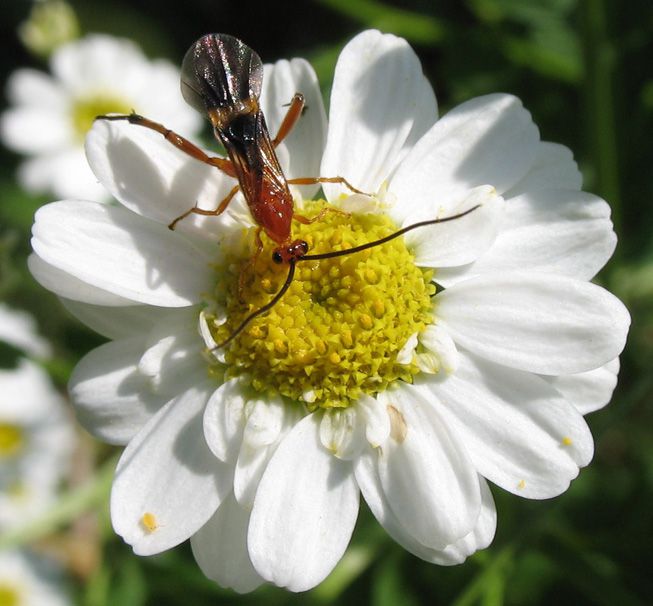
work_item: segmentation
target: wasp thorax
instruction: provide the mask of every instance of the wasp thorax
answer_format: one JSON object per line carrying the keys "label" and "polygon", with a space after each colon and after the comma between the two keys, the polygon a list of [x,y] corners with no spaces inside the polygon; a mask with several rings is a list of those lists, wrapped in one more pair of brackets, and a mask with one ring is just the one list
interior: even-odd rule
{"label": "wasp thorax", "polygon": [[[396,363],[397,355],[410,337],[432,322],[431,297],[435,292],[431,271],[416,267],[413,257],[400,237],[390,242],[354,254],[330,259],[297,262],[294,279],[283,298],[267,313],[256,318],[224,348],[225,378],[244,377],[256,391],[278,394],[305,404],[311,409],[349,406],[364,393],[373,394],[382,391],[395,380],[411,381],[418,370],[415,365]],[[285,281],[287,269],[275,259],[291,250],[305,255],[309,247],[314,254],[350,248],[393,233],[397,227],[383,215],[349,215],[326,213],[323,219],[307,225],[295,223],[292,229],[300,238],[287,247],[275,247],[269,242],[253,267],[248,256],[230,264],[216,289],[216,298],[226,309],[227,322],[219,325],[217,318],[209,318],[209,328],[216,342],[222,342],[247,315],[269,302]],[[303,211],[308,216],[316,216],[325,203],[310,202]]]}

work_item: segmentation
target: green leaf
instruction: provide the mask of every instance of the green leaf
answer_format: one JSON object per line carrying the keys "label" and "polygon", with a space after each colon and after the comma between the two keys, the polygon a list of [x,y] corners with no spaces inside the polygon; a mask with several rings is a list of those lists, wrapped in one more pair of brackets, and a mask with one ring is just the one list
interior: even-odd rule
{"label": "green leaf", "polygon": [[431,15],[415,12],[385,4],[376,0],[319,0],[322,4],[359,22],[366,27],[374,28],[401,36],[412,42],[420,44],[434,44],[441,41],[445,35],[446,29],[441,21]]}
{"label": "green leaf", "polygon": [[377,567],[373,577],[371,606],[394,606],[398,605],[407,606],[417,606],[419,602],[417,598],[412,592],[408,578],[403,574],[399,565],[401,560],[402,552],[398,549],[394,549],[388,556],[383,559]]}
{"label": "green leaf", "polygon": [[474,604],[485,597],[487,588],[491,584],[503,584],[507,569],[513,565],[515,550],[514,545],[508,545],[502,549],[493,553],[487,558],[488,553],[482,554],[482,557],[476,559],[487,559],[484,566],[475,576],[472,580],[453,603],[452,606],[470,606]]}
{"label": "green leaf", "polygon": [[115,581],[115,588],[111,593],[111,604],[123,606],[143,606],[146,602],[148,592],[145,576],[141,566],[140,558],[125,558],[121,563],[121,568]]}
{"label": "green leaf", "polygon": [[84,588],[83,603],[84,606],[109,606],[109,601],[108,597],[111,585],[111,574],[108,568],[103,565],[98,568],[87,582]]}
{"label": "green leaf", "polygon": [[605,606],[643,606],[643,602],[636,597],[625,584],[620,574],[618,566],[603,554],[592,550],[571,533],[560,530],[556,537],[557,541],[547,547],[550,557],[555,560],[564,571],[564,580],[586,597],[588,603]]}
{"label": "green leaf", "polygon": [[574,39],[566,36],[561,32],[540,32],[528,39],[511,36],[505,36],[501,42],[502,50],[507,58],[516,65],[522,66],[553,79],[571,83],[576,83],[580,81],[582,74],[582,68],[579,48]]}

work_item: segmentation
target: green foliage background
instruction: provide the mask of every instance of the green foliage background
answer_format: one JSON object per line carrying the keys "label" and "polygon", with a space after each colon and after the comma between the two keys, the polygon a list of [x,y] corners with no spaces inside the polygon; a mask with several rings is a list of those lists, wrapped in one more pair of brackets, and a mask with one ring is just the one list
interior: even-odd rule
{"label": "green foliage background", "polygon": [[[65,492],[61,504],[36,525],[0,538],[0,547],[36,541],[37,547],[67,535],[72,521],[85,511],[95,520],[94,547],[100,555],[98,562],[70,577],[75,603],[88,606],[259,604],[370,604],[376,606],[429,604],[482,605],[560,604],[641,605],[653,603],[653,415],[650,402],[653,389],[653,169],[653,3],[649,0],[490,0],[381,2],[376,0],[326,0],[258,3],[229,0],[188,0],[168,3],[157,0],[77,0],[71,3],[79,15],[83,33],[102,31],[135,39],[151,57],[165,56],[177,63],[191,42],[208,31],[228,32],[247,41],[267,61],[302,55],[314,64],[327,99],[336,58],[344,43],[363,28],[374,27],[406,37],[414,47],[437,94],[442,112],[473,96],[500,91],[517,94],[532,113],[544,139],[563,143],[573,149],[585,176],[585,189],[609,200],[620,241],[616,255],[598,279],[627,303],[634,319],[618,385],[612,404],[588,418],[596,441],[595,460],[563,496],[551,501],[527,501],[493,488],[500,520],[494,545],[455,568],[438,568],[414,558],[389,540],[364,507],[349,551],[332,576],[314,591],[298,596],[267,586],[248,596],[238,596],[203,578],[186,545],[153,558],[138,558],[112,533],[105,508],[115,452],[99,444],[88,446],[97,469],[85,485]],[[13,180],[18,157],[0,148],[0,298],[32,312],[58,353],[49,370],[62,390],[76,360],[101,341],[67,316],[56,299],[35,284],[25,268],[33,212],[51,198],[27,196]],[[16,38],[16,25],[26,18],[32,4],[26,1],[5,0],[0,7],[0,82],[17,66],[47,67],[29,55]]]}

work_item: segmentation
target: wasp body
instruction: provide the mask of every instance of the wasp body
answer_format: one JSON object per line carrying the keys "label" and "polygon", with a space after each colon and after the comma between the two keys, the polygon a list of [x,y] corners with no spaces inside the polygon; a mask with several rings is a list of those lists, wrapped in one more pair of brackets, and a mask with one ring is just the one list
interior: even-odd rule
{"label": "wasp body", "polygon": [[270,138],[264,115],[259,105],[263,74],[263,66],[258,54],[238,39],[224,34],[209,34],[199,39],[186,53],[182,66],[182,93],[187,102],[197,109],[206,113],[212,125],[216,137],[226,149],[236,178],[254,219],[267,236],[280,246],[275,252],[275,258],[283,262],[307,252],[308,248],[305,242],[291,239],[291,226],[294,213],[293,198],[275,152],[275,147],[291,129],[301,114],[305,99],[299,93],[294,96],[286,117],[274,142]]}
{"label": "wasp body", "polygon": [[288,135],[304,110],[304,96],[300,93],[295,94],[275,138],[271,139],[259,102],[263,76],[263,65],[258,54],[240,40],[227,34],[207,34],[195,42],[186,53],[182,65],[181,90],[185,100],[210,120],[215,136],[225,148],[229,159],[210,155],[186,139],[162,125],[137,114],[97,116],[97,119],[126,121],[159,132],[173,145],[197,160],[210,165],[237,179],[238,183],[213,211],[194,207],[172,221],[169,226],[172,230],[178,222],[191,214],[216,216],[224,212],[238,191],[242,192],[257,227],[257,249],[249,264],[254,262],[263,248],[260,233],[264,232],[276,245],[271,258],[276,263],[286,263],[289,267],[287,277],[282,287],[267,304],[248,315],[219,347],[223,347],[233,339],[256,317],[266,312],[280,300],[292,283],[296,263],[305,260],[319,260],[352,254],[382,244],[416,228],[457,219],[475,210],[477,206],[457,215],[420,222],[403,228],[384,238],[349,249],[309,255],[307,242],[292,238],[292,221],[310,223],[320,218],[325,211],[310,219],[296,213],[288,184],[342,183],[354,193],[364,194],[342,177],[305,177],[286,180],[275,151],[276,146]]}

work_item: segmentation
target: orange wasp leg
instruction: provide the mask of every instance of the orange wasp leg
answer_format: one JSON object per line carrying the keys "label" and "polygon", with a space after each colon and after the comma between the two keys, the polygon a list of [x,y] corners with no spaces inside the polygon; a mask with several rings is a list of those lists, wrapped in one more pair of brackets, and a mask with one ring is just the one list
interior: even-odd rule
{"label": "orange wasp leg", "polygon": [[188,140],[162,125],[137,114],[134,113],[126,115],[100,115],[94,119],[113,121],[124,120],[130,123],[150,129],[163,135],[165,139],[177,148],[188,155],[199,161],[217,168],[232,177],[236,177],[235,170],[231,161],[223,158],[212,156],[208,156],[205,152]]}
{"label": "orange wasp leg", "polygon": [[276,136],[272,141],[272,145],[276,148],[288,135],[290,133],[301,116],[305,105],[305,101],[304,96],[300,93],[295,93],[289,105],[290,106],[279,128]]}
{"label": "orange wasp leg", "polygon": [[217,209],[211,210],[202,209],[196,206],[193,206],[181,215],[175,218],[168,226],[169,230],[174,230],[178,222],[192,214],[198,214],[204,216],[218,216],[224,212],[228,205],[240,188],[240,185],[235,185],[220,203]]}
{"label": "orange wasp leg", "polygon": [[290,184],[301,185],[305,185],[323,183],[337,183],[345,185],[350,190],[355,193],[364,195],[372,198],[372,194],[359,190],[349,183],[344,177],[337,176],[335,177],[312,177],[294,178],[287,181]]}
{"label": "orange wasp leg", "polygon": [[315,216],[311,218],[295,213],[292,218],[304,225],[308,225],[321,220],[326,214],[331,213],[335,213],[344,216],[349,217],[350,213],[346,212],[334,207],[329,206],[324,208]]}
{"label": "orange wasp leg", "polygon": [[[300,178],[287,180],[290,184],[300,184],[335,183],[339,183],[343,184],[353,192],[368,196],[372,195],[361,191],[354,187],[343,177],[317,177],[313,178]],[[311,218],[295,213],[293,217],[300,223],[307,225],[320,220],[328,213],[333,212],[345,216],[350,216],[350,213],[346,212],[334,207],[329,206],[324,208],[315,216]]]}
{"label": "orange wasp leg", "polygon": [[[217,168],[231,177],[236,177],[235,168],[230,160],[215,156],[208,156],[204,151],[188,140],[162,125],[137,114],[133,113],[126,115],[105,115],[97,116],[96,119],[109,120],[125,120],[130,123],[150,129],[163,135],[166,140],[184,153],[201,162]],[[221,202],[216,210],[204,210],[195,206],[176,218],[167,226],[173,231],[178,222],[191,214],[198,214],[206,216],[216,216],[222,214],[239,189],[236,185]]]}
{"label": "orange wasp leg", "polygon": [[[286,137],[291,131],[301,116],[305,103],[304,96],[300,93],[295,93],[290,103],[290,106],[280,126],[276,136],[272,142],[273,147],[277,147]],[[169,229],[174,229],[177,223],[191,214],[199,214],[207,216],[218,216],[226,209],[230,201],[239,190],[239,186],[237,184],[222,201],[215,211],[202,210],[195,206],[184,213],[172,221],[169,225]],[[256,253],[253,263],[248,263],[248,267],[254,263],[259,253]],[[262,251],[263,243],[258,252]],[[242,285],[238,290],[242,290]],[[231,174],[229,176],[236,176]],[[260,243],[260,236],[258,240]]]}
{"label": "orange wasp leg", "polygon": [[[272,142],[273,147],[277,147],[290,132],[298,120],[301,116],[304,106],[304,96],[300,93],[295,93],[290,103],[290,107],[284,118],[275,138]],[[200,209],[194,206],[171,222],[168,227],[173,230],[177,223],[191,214],[198,214],[206,216],[217,216],[223,213],[231,200],[240,189],[237,184],[221,202],[216,210],[213,211]],[[254,263],[259,253],[257,253],[252,262],[247,265],[248,268]],[[239,292],[242,291],[242,279],[240,280]],[[236,176],[227,171],[223,171],[232,176]],[[224,160],[226,162],[232,166],[230,161]],[[215,160],[223,160],[220,158],[215,158]],[[262,242],[260,251],[263,248]],[[201,150],[197,150],[202,154]]]}

